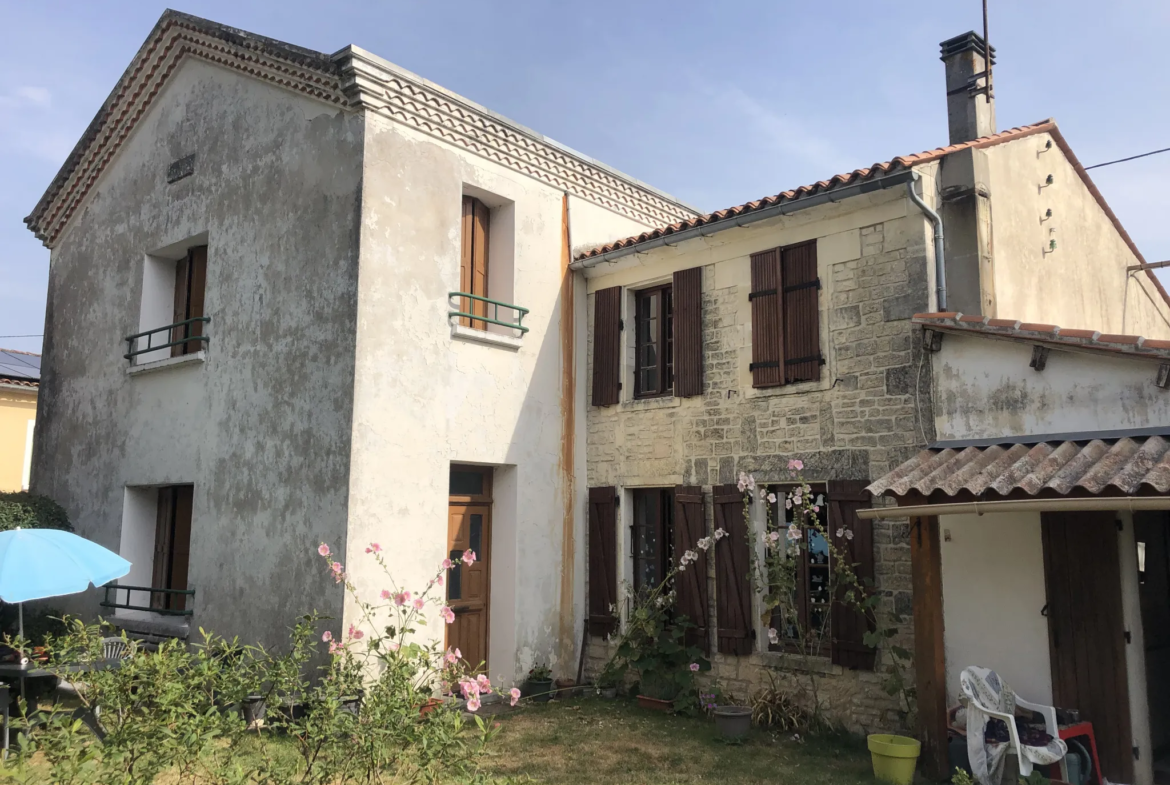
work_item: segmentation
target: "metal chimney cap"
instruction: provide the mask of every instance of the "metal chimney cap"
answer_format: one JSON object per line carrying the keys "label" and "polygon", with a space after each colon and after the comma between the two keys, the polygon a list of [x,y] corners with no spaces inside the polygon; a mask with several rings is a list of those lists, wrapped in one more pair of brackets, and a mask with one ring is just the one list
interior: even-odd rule
{"label": "metal chimney cap", "polygon": [[[973,31],[968,32],[944,41],[940,43],[941,59],[945,61],[951,57],[964,52],[971,51],[985,57],[987,48],[986,43],[980,35]],[[996,47],[991,47],[991,65],[995,64]]]}

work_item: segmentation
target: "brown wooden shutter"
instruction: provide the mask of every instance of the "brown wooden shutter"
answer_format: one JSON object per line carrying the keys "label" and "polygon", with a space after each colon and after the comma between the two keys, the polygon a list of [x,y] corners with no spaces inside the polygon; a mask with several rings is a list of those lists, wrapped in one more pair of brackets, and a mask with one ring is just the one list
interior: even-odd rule
{"label": "brown wooden shutter", "polygon": [[703,394],[702,311],[702,299],[701,288],[702,268],[697,267],[675,272],[673,278],[673,321],[674,339],[673,343],[674,395],[678,397],[691,397]]}
{"label": "brown wooden shutter", "polygon": [[601,636],[608,635],[616,629],[616,621],[611,607],[617,603],[616,522],[616,489],[612,487],[589,488],[588,534],[589,584],[588,610],[590,635]]}
{"label": "brown wooden shutter", "polygon": [[728,536],[715,545],[716,575],[716,607],[718,651],[725,654],[747,655],[752,653],[755,634],[752,613],[752,593],[750,576],[749,541],[748,527],[744,517],[744,494],[734,485],[723,485],[712,488],[715,529],[723,528]]}
{"label": "brown wooden shutter", "polygon": [[[170,556],[173,539],[175,508],[175,487],[167,486],[158,488],[157,498],[156,525],[154,543],[151,588],[169,588]],[[153,609],[165,609],[165,595],[152,593],[150,604]]]}
{"label": "brown wooden shutter", "polygon": [[686,644],[697,646],[705,653],[709,652],[708,617],[709,613],[707,553],[698,547],[697,541],[706,536],[706,524],[704,512],[702,488],[693,486],[677,486],[674,490],[674,501],[673,542],[675,559],[680,558],[685,551],[690,550],[698,554],[698,559],[675,577],[675,588],[677,592],[676,609],[694,624],[695,628],[688,631]]}
{"label": "brown wooden shutter", "polygon": [[[178,261],[176,265],[173,304],[173,316],[172,323],[177,324],[187,319],[191,268],[190,263],[191,259],[189,254]],[[169,342],[181,341],[188,336],[188,326],[171,328]],[[180,356],[186,354],[186,343],[178,343],[171,347],[171,356]]]}
{"label": "brown wooden shutter", "polygon": [[[462,196],[460,276],[459,291],[466,293],[472,293],[472,278],[473,254],[472,247],[474,232],[474,198],[469,196]],[[458,309],[465,313],[471,313],[471,298],[459,298]],[[470,326],[470,320],[466,317],[459,317],[459,323],[464,326]]]}
{"label": "brown wooden shutter", "polygon": [[820,380],[823,361],[819,342],[819,298],[820,284],[817,270],[816,241],[783,249],[781,256],[781,275],[783,298],[784,383]]}
{"label": "brown wooden shutter", "polygon": [[[190,269],[187,316],[185,318],[190,319],[205,316],[205,301],[207,273],[207,246],[200,246],[191,249],[189,253],[189,263]],[[204,334],[204,323],[197,322],[190,325],[188,336],[200,336]],[[191,354],[204,348],[202,342],[189,342],[186,346],[186,353]]]}
{"label": "brown wooden shutter", "polygon": [[[867,481],[845,480],[830,480],[827,484],[827,501],[828,511],[826,525],[833,544],[842,557],[848,559],[864,591],[873,591],[875,576],[874,548],[871,521],[858,518],[856,514],[858,509],[871,506],[871,496],[865,489]],[[831,654],[833,663],[851,669],[874,670],[876,650],[864,643],[865,632],[873,631],[874,627],[864,614],[835,602],[831,609]],[[837,536],[837,531],[852,532],[852,539]]]}
{"label": "brown wooden shutter", "polygon": [[617,404],[619,400],[620,380],[621,306],[622,287],[612,287],[594,292],[593,378],[592,383],[592,406],[604,406]]}
{"label": "brown wooden shutter", "polygon": [[[175,500],[174,525],[170,548],[169,560],[170,564],[167,589],[187,590],[188,584],[191,531],[193,511],[193,485],[174,487]],[[169,595],[167,603],[167,607],[173,610],[185,610],[186,597],[182,595]]]}
{"label": "brown wooden shutter", "polygon": [[778,386],[784,383],[783,305],[780,254],[779,248],[751,254],[751,290],[750,294],[752,326],[752,358],[750,366],[754,388]]}
{"label": "brown wooden shutter", "polygon": [[[490,217],[489,208],[480,201],[470,196],[463,196],[461,227],[460,291],[484,297],[488,296],[488,252]],[[483,316],[488,315],[487,303],[469,298],[460,298],[460,311]],[[486,322],[460,317],[460,324],[486,330]]]}

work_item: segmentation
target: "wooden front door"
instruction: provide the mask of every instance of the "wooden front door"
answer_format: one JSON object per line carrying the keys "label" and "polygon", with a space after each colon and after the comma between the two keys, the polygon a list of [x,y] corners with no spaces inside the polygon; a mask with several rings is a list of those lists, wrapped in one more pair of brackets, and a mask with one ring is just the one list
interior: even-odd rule
{"label": "wooden front door", "polygon": [[[447,577],[447,599],[455,614],[455,621],[447,627],[446,647],[459,649],[465,662],[478,671],[487,672],[489,629],[491,530],[491,468],[452,466],[448,534],[448,555],[454,564]],[[460,559],[468,549],[476,553],[476,560],[469,566]]]}
{"label": "wooden front door", "polygon": [[[1134,777],[1133,750],[1125,652],[1126,636],[1122,607],[1117,523],[1113,512],[1042,513],[1042,532],[1045,568],[1050,651],[1054,703],[1059,707],[1079,710],[1082,719],[1093,723],[1103,775],[1113,782],[1132,782]],[[1013,685],[1027,698],[1027,685]]]}

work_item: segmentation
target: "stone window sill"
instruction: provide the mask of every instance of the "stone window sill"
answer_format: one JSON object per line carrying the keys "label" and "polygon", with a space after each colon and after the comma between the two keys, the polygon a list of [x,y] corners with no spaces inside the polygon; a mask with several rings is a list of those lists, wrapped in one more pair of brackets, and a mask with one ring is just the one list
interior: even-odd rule
{"label": "stone window sill", "polygon": [[765,651],[759,654],[763,666],[779,670],[792,671],[835,676],[840,675],[845,671],[841,666],[833,664],[830,659],[823,657],[805,657],[793,653]]}
{"label": "stone window sill", "polygon": [[458,324],[451,324],[451,335],[453,339],[494,346],[517,352],[523,344],[522,338],[481,330]]}
{"label": "stone window sill", "polygon": [[626,412],[647,411],[674,408],[681,406],[682,399],[671,395],[658,397],[638,399],[632,399],[621,402],[620,407],[621,411]]}
{"label": "stone window sill", "polygon": [[829,378],[826,371],[825,377],[818,381],[801,382],[773,387],[759,388],[752,387],[749,375],[745,398],[749,399],[753,398],[789,395],[830,390],[833,386],[833,379]]}
{"label": "stone window sill", "polygon": [[126,370],[128,376],[137,376],[175,368],[193,365],[202,365],[206,359],[206,350],[201,350],[194,353],[175,357],[170,357],[141,364],[129,366]]}

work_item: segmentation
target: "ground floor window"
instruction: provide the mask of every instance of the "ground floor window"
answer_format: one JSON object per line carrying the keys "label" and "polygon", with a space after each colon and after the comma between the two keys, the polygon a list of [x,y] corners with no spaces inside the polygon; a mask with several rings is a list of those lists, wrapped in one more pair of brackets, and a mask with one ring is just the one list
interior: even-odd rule
{"label": "ground floor window", "polygon": [[[776,491],[777,500],[772,510],[773,520],[781,524],[781,529],[793,524],[799,525],[807,547],[800,548],[796,570],[796,586],[792,604],[786,611],[782,608],[773,609],[772,625],[780,634],[780,641],[769,645],[771,650],[798,650],[816,656],[828,656],[830,652],[830,610],[832,603],[830,593],[831,564],[829,544],[820,530],[812,526],[811,521],[797,520],[800,511],[787,508],[785,501],[792,488],[783,488]],[[813,493],[817,495],[816,505],[822,510],[821,527],[828,527],[825,489],[813,486]]]}
{"label": "ground floor window", "polygon": [[635,591],[652,589],[664,579],[670,568],[672,532],[673,492],[669,488],[633,489],[633,512],[632,543],[634,586]]}

